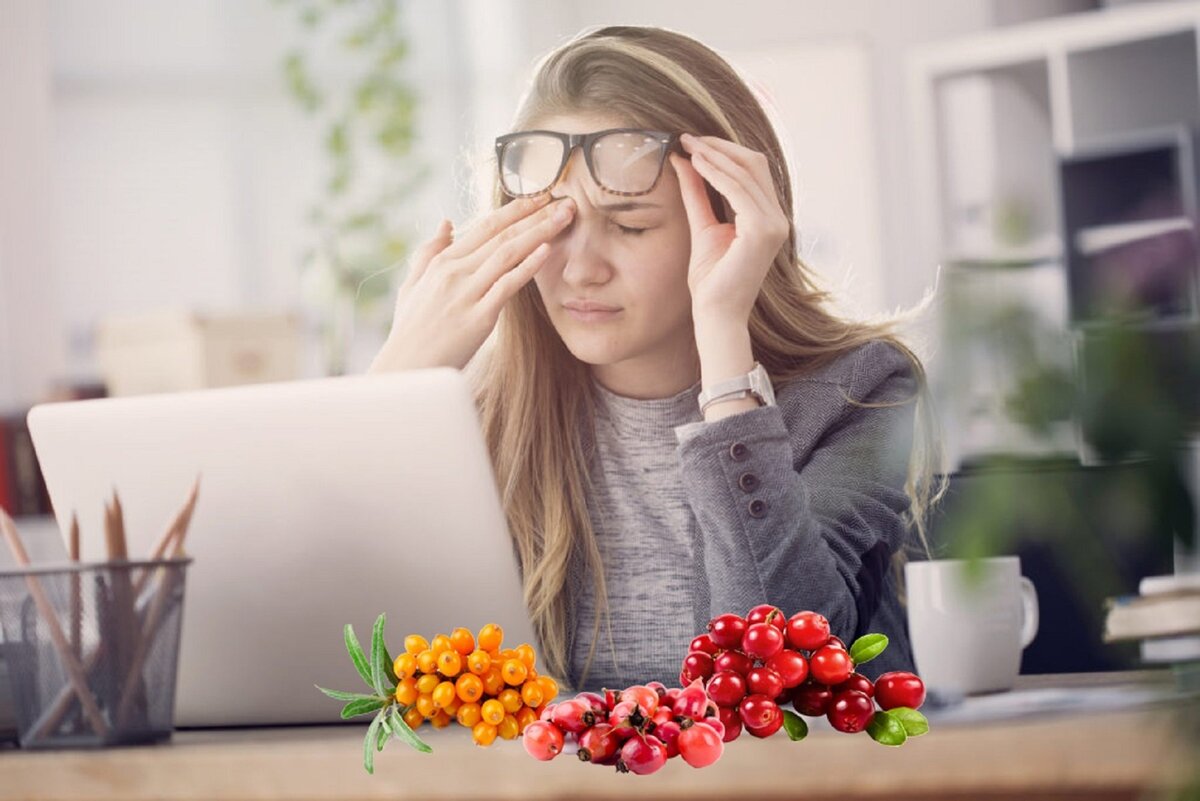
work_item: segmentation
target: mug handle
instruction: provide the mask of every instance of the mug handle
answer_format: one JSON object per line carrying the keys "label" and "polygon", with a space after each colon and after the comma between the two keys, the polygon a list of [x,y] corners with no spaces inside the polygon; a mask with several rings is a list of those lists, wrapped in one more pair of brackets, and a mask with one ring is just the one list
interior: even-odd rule
{"label": "mug handle", "polygon": [[1031,580],[1024,576],[1020,576],[1022,604],[1023,608],[1023,620],[1021,634],[1021,648],[1023,649],[1029,646],[1035,637],[1039,627],[1039,607],[1038,598],[1035,587]]}

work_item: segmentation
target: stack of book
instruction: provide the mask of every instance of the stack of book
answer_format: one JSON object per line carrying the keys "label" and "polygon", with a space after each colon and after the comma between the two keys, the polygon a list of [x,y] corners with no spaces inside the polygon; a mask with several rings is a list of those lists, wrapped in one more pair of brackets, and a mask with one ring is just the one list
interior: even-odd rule
{"label": "stack of book", "polygon": [[1119,596],[1107,599],[1104,641],[1140,640],[1142,662],[1151,663],[1170,663],[1200,661],[1200,572],[1146,577],[1139,582],[1139,595]]}

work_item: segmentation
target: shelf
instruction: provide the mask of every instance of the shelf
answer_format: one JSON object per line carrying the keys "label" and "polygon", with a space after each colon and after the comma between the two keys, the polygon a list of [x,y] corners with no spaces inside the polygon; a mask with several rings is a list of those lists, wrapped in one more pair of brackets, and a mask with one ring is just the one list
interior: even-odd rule
{"label": "shelf", "polygon": [[1091,256],[1108,250],[1166,234],[1182,231],[1192,231],[1194,226],[1191,220],[1185,217],[1174,217],[1164,219],[1139,221],[1096,226],[1077,230],[1075,237],[1075,249],[1084,256]]}

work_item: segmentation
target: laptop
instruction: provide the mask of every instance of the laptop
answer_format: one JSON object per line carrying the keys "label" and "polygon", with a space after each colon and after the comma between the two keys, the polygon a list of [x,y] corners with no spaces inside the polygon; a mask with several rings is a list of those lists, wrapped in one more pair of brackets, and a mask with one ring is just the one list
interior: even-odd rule
{"label": "laptop", "polygon": [[68,532],[72,509],[79,514],[83,560],[104,560],[103,507],[115,487],[122,501],[130,558],[147,558],[200,474],[198,502],[186,538],[186,552],[194,559],[186,573],[174,724],[184,727],[330,722],[339,720],[340,705],[312,686],[367,692],[343,647],[343,626],[350,622],[367,650],[375,617],[387,612],[386,639],[393,656],[401,651],[406,634],[436,635],[461,626],[476,631],[490,621],[503,626],[505,645],[537,644],[524,604],[515,546],[509,535],[479,421],[465,375],[449,367],[395,373],[336,377],[163,394],[42,404],[29,411],[28,424],[61,531]]}

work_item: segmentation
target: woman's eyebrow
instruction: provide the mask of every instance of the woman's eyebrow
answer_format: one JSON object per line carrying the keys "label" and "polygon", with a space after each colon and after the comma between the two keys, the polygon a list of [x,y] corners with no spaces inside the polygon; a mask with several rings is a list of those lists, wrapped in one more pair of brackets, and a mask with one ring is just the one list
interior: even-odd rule
{"label": "woman's eyebrow", "polygon": [[629,201],[609,204],[596,204],[596,208],[607,211],[621,211],[636,210],[642,208],[659,208],[660,204],[645,202]]}

